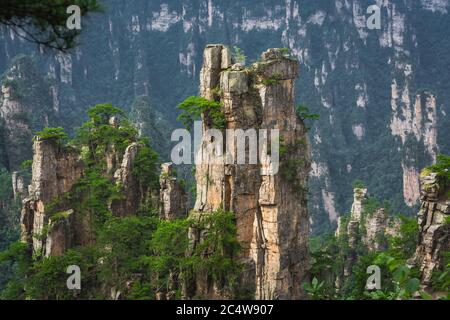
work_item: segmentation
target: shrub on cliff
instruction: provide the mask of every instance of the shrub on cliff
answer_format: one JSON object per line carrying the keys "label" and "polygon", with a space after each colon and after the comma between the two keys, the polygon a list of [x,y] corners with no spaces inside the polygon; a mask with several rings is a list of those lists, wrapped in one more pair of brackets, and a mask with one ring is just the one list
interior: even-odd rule
{"label": "shrub on cliff", "polygon": [[37,132],[36,135],[39,139],[44,140],[50,141],[54,142],[58,144],[63,144],[67,141],[68,137],[68,135],[63,131],[65,130],[61,127],[56,127],[54,128],[50,127],[46,127],[41,131]]}
{"label": "shrub on cliff", "polygon": [[187,98],[176,107],[183,112],[178,116],[177,120],[181,121],[189,131],[192,127],[194,121],[200,120],[202,114],[204,115],[205,121],[214,128],[221,129],[225,128],[225,116],[221,108],[221,104],[215,101],[206,99],[202,97],[195,96],[191,96]]}

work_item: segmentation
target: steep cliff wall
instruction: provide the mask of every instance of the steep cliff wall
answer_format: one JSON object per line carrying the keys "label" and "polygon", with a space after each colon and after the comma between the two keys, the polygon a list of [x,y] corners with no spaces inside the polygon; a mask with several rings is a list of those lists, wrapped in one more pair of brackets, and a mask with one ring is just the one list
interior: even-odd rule
{"label": "steep cliff wall", "polygon": [[[69,248],[88,245],[95,242],[94,221],[91,208],[82,211],[77,205],[90,196],[74,188],[81,178],[86,178],[85,163],[82,159],[79,151],[71,146],[64,146],[52,139],[35,138],[33,148],[34,152],[31,183],[29,187],[29,195],[23,202],[21,218],[22,241],[32,245],[33,253],[45,256],[61,255]],[[113,177],[109,177],[108,173],[104,171],[104,176],[110,179],[111,184],[116,186],[120,193],[120,197],[114,197],[108,204],[108,208],[114,216],[123,217],[137,214],[142,205],[158,209],[158,198],[151,186],[140,180],[140,176],[134,172],[138,152],[144,146],[139,143],[131,143],[125,150],[123,155],[115,154],[111,156],[121,161],[110,169],[114,172]],[[97,187],[104,188],[104,184]]]}
{"label": "steep cliff wall", "polygon": [[[82,120],[77,117],[91,105],[103,100],[128,107],[136,96],[147,95],[156,109],[172,120],[178,116],[172,107],[189,95],[198,91],[204,44],[213,42],[239,46],[246,53],[248,62],[258,59],[259,53],[270,47],[287,47],[299,61],[303,75],[296,83],[296,99],[321,116],[313,125],[310,135],[315,169],[310,180],[312,226],[314,233],[333,230],[338,212],[345,212],[351,204],[352,191],[347,188],[355,178],[363,179],[374,194],[391,201],[394,211],[414,213],[410,206],[416,204],[419,196],[418,169],[430,164],[432,157],[429,151],[437,148],[447,155],[450,151],[449,134],[450,94],[447,86],[449,82],[450,44],[446,30],[450,29],[449,0],[388,0],[378,1],[356,0],[319,1],[303,0],[275,0],[253,1],[203,0],[153,1],[135,0],[126,2],[107,2],[104,13],[84,21],[81,44],[71,53],[50,55],[40,52],[6,28],[0,28],[0,74],[5,70],[12,57],[20,53],[33,53],[44,73],[54,79],[52,108],[60,111],[66,128],[78,126]],[[434,96],[435,109],[428,112],[422,102],[423,115],[433,117],[432,128],[412,129],[414,120],[418,118],[415,100],[425,87],[429,97]],[[367,29],[367,6],[378,4],[381,10],[381,30]],[[425,157],[404,156],[405,149],[418,150]],[[171,140],[169,129],[162,140]]]}
{"label": "steep cliff wall", "polygon": [[418,244],[414,258],[414,264],[418,265],[420,270],[421,282],[424,287],[429,288],[431,285],[432,276],[434,271],[442,270],[446,267],[444,264],[443,254],[450,251],[450,225],[448,222],[450,214],[450,202],[448,189],[435,173],[431,173],[421,177],[421,207],[418,214],[419,234]]}
{"label": "steep cliff wall", "polygon": [[[229,48],[222,45],[208,45],[204,52],[204,61],[201,73],[200,90],[202,97],[219,101],[225,116],[225,129],[279,129],[282,145],[289,151],[280,155],[280,165],[278,174],[271,174],[271,157],[264,156],[261,163],[246,161],[244,165],[237,162],[239,146],[246,138],[227,137],[225,143],[218,148],[211,148],[211,136],[207,133],[203,135],[198,157],[203,162],[196,165],[197,196],[194,210],[196,215],[207,214],[222,207],[235,213],[239,240],[243,248],[242,259],[246,261],[249,275],[247,281],[256,288],[256,297],[262,299],[297,299],[302,297],[301,285],[308,265],[307,243],[309,224],[306,202],[306,186],[309,167],[309,151],[305,127],[295,112],[294,80],[299,72],[297,62],[286,57],[281,49],[270,49],[262,54],[260,61],[246,68],[239,64],[232,64]],[[215,295],[213,287],[204,282],[196,285],[201,294]],[[257,152],[248,145],[243,149],[250,153],[249,158]],[[268,147],[265,145],[258,151],[262,154],[267,154]],[[204,121],[204,129],[210,129],[211,125]],[[201,236],[192,240],[195,242],[201,241]]]}
{"label": "steep cliff wall", "polygon": [[42,140],[38,138],[34,142],[33,149],[34,153],[32,171],[32,179],[29,189],[29,197],[24,200],[21,217],[22,241],[31,244],[34,252],[41,253],[45,256],[60,255],[68,248],[76,244],[83,245],[91,243],[91,237],[86,226],[89,222],[86,217],[75,219],[72,208],[62,208],[58,218],[53,217],[53,221],[46,212],[46,208],[55,200],[71,190],[75,182],[82,176],[83,166],[76,151],[63,147],[54,140]]}
{"label": "steep cliff wall", "polygon": [[178,218],[182,218],[187,216],[187,195],[185,191],[183,186],[178,182],[174,171],[174,167],[172,163],[165,163],[161,165],[160,186],[160,199],[159,214],[161,219],[168,220],[172,220]]}
{"label": "steep cliff wall", "polygon": [[[127,146],[123,155],[119,155],[118,152],[113,152],[110,158],[122,159],[115,165],[111,164],[111,171],[114,172],[112,179],[119,188],[121,195],[121,199],[113,200],[110,206],[111,212],[116,216],[122,216],[120,217],[136,214],[141,207],[147,205],[150,207],[158,208],[158,194],[154,194],[155,190],[152,190],[149,185],[146,184],[141,181],[139,176],[135,171],[136,163],[139,151],[144,146],[136,142]],[[116,163],[114,160],[112,163]]]}

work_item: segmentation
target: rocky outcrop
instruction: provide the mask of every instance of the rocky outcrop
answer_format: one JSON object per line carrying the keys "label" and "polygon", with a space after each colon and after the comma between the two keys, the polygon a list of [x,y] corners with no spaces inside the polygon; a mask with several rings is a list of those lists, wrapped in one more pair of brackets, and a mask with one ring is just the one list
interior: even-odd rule
{"label": "rocky outcrop", "polygon": [[400,226],[400,220],[394,217],[389,217],[385,209],[386,208],[379,208],[374,212],[366,217],[364,225],[365,233],[362,237],[362,241],[367,248],[369,252],[373,252],[382,251],[387,249],[387,243],[386,239],[390,236],[394,236],[398,235],[399,230]]}
{"label": "rocky outcrop", "polygon": [[32,244],[34,252],[41,253],[46,256],[62,254],[68,248],[75,244],[87,244],[91,241],[88,229],[84,228],[77,228],[80,224],[86,226],[87,222],[82,219],[74,219],[72,208],[66,208],[51,218],[45,210],[56,200],[71,190],[75,182],[82,176],[83,166],[78,153],[68,147],[63,147],[55,141],[36,138],[33,147],[34,152],[32,170],[32,179],[29,188],[29,197],[24,200],[21,217],[22,241]]}
{"label": "rocky outcrop", "polygon": [[344,217],[340,217],[338,223],[338,227],[336,232],[336,236],[341,236],[344,234],[348,236],[349,246],[351,248],[355,248],[357,244],[361,241],[370,252],[380,251],[386,249],[387,243],[384,241],[387,236],[392,236],[397,235],[400,225],[400,221],[397,217],[392,217],[388,215],[385,208],[376,208],[373,212],[369,212],[365,209],[364,202],[367,198],[368,190],[365,188],[354,188],[354,199],[349,218],[346,224],[343,221]]}
{"label": "rocky outcrop", "polygon": [[[127,216],[135,214],[141,206],[148,204],[157,206],[159,202],[155,199],[157,195],[154,195],[147,184],[143,183],[140,179],[139,175],[134,172],[135,164],[139,151],[143,146],[138,143],[131,143],[126,149],[124,154],[120,157],[117,152],[113,153],[106,159],[108,164],[108,159],[118,159],[122,158],[121,164],[115,172],[113,178],[116,184],[119,186],[121,194],[121,198],[113,201],[110,206],[112,213],[116,216]],[[111,163],[111,169],[107,168],[107,172],[115,168]],[[116,161],[120,163],[119,160]]]}
{"label": "rocky outcrop", "polygon": [[25,178],[19,172],[15,171],[11,174],[12,180],[12,186],[13,190],[14,200],[22,199],[26,197],[28,192],[26,185]]}
{"label": "rocky outcrop", "polygon": [[400,224],[400,220],[395,217],[389,216],[385,208],[377,208],[369,212],[364,204],[367,199],[368,191],[366,188],[354,188],[354,199],[349,217],[340,216],[338,222],[338,227],[336,231],[336,236],[342,239],[346,239],[349,249],[345,257],[345,262],[342,274],[336,281],[336,286],[339,287],[344,279],[351,275],[352,269],[361,254],[361,248],[365,248],[366,252],[379,252],[387,249],[387,237],[398,235]]}
{"label": "rocky outcrop", "polygon": [[[45,256],[61,255],[69,248],[76,246],[82,246],[91,244],[95,242],[95,235],[93,231],[94,216],[92,212],[87,212],[79,206],[88,196],[84,190],[83,178],[88,179],[92,168],[86,166],[82,153],[85,147],[77,148],[70,145],[64,145],[55,138],[51,137],[45,138],[35,137],[33,148],[34,154],[33,158],[31,183],[28,187],[28,197],[24,199],[21,216],[21,240],[29,244],[35,254]],[[104,159],[104,170],[100,172],[111,184],[115,184],[120,197],[112,196],[105,204],[114,216],[123,217],[138,214],[142,210],[153,208],[158,209],[159,202],[157,189],[154,185],[153,176],[138,173],[136,169],[143,160],[140,151],[147,147],[143,143],[133,142],[125,148],[123,154],[118,152],[114,145],[107,145]],[[186,212],[186,195],[176,180],[166,180],[164,192],[170,197],[166,203],[165,212],[166,216],[180,216]],[[20,188],[23,183],[19,175],[14,174],[13,181],[17,195],[27,194]],[[116,126],[118,122],[111,118],[109,125]],[[144,155],[151,157],[152,153]]]}
{"label": "rocky outcrop", "polygon": [[419,232],[418,245],[412,262],[419,267],[421,280],[422,285],[426,288],[430,287],[433,273],[434,271],[441,270],[445,267],[443,257],[443,252],[449,252],[450,248],[450,225],[448,221],[450,214],[450,207],[449,190],[434,172],[421,177],[421,206],[418,215]]}
{"label": "rocky outcrop", "polygon": [[187,215],[187,195],[185,191],[183,186],[178,182],[174,172],[174,168],[172,163],[164,163],[161,165],[160,186],[160,205],[159,210],[160,218],[166,220],[171,220],[184,217]]}
{"label": "rocky outcrop", "polygon": [[[244,164],[238,164],[240,144],[246,138],[228,137],[222,146],[212,147],[211,136],[205,131],[213,126],[203,114],[203,126],[204,132],[197,156],[198,161],[196,166],[197,196],[193,215],[202,215],[222,208],[235,213],[239,241],[242,246],[242,259],[247,265],[246,285],[255,287],[256,299],[297,299],[303,297],[301,286],[308,266],[308,237],[309,223],[306,202],[306,183],[310,164],[307,137],[304,125],[295,113],[294,100],[294,81],[298,73],[298,62],[285,57],[281,49],[271,49],[263,53],[260,61],[246,68],[239,64],[233,64],[229,49],[222,45],[208,45],[205,50],[201,77],[200,92],[202,97],[220,102],[225,116],[225,129],[243,129],[250,136],[253,129],[279,129],[283,147],[288,151],[280,156],[279,172],[274,174],[273,159],[267,155],[268,145],[260,142],[258,151],[244,144],[243,151],[250,154]],[[197,279],[196,294],[213,297],[217,296],[213,285]],[[192,233],[194,245],[201,240],[201,233]],[[259,152],[260,162],[249,160]]]}

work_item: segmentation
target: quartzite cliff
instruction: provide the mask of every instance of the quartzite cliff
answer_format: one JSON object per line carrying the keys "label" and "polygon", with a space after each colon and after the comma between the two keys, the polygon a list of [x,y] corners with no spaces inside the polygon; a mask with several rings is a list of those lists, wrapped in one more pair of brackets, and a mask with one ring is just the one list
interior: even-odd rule
{"label": "quartzite cliff", "polygon": [[[308,243],[309,221],[306,202],[307,180],[310,163],[306,129],[296,114],[294,96],[294,82],[299,70],[297,61],[291,59],[280,49],[270,49],[262,54],[261,60],[245,68],[239,63],[233,64],[229,48],[223,45],[208,45],[204,52],[204,59],[201,74],[200,92],[202,97],[220,102],[226,119],[225,129],[280,129],[280,146],[287,152],[280,152],[280,165],[278,174],[269,173],[270,157],[265,157],[257,164],[236,164],[239,141],[234,137],[226,140],[222,149],[211,148],[211,138],[207,133],[203,134],[201,146],[197,155],[203,162],[196,165],[197,195],[193,215],[204,215],[221,208],[235,213],[239,240],[243,246],[242,260],[246,262],[247,269],[243,281],[243,285],[254,286],[256,299],[297,299],[303,297],[301,286],[305,278],[308,262]],[[213,284],[204,277],[199,276],[196,282],[196,293],[204,296],[217,297]],[[200,233],[193,233],[192,240],[194,244],[202,240]],[[203,121],[204,132],[212,127],[207,121]],[[226,149],[234,161],[228,165]]]}

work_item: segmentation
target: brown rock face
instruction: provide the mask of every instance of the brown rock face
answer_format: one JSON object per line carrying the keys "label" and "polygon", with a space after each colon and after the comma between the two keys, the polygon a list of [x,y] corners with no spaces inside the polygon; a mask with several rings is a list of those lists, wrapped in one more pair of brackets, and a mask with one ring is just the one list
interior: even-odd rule
{"label": "brown rock face", "polygon": [[[65,213],[60,212],[58,221],[50,221],[50,219],[46,214],[46,207],[54,200],[61,196],[65,193],[70,191],[76,181],[81,177],[83,170],[83,166],[79,159],[78,153],[68,148],[63,148],[53,141],[36,139],[33,147],[34,153],[32,171],[32,180],[29,189],[29,197],[24,200],[21,217],[22,235],[22,241],[32,244],[34,252],[42,252],[45,256],[61,254],[75,242],[81,242],[80,244],[90,243],[89,235],[74,227],[78,224],[83,223],[83,221],[73,221],[72,212],[69,208]],[[66,232],[73,227],[73,232]]]}
{"label": "brown rock face", "polygon": [[[222,45],[208,45],[204,52],[204,59],[201,75],[200,93],[202,97],[220,102],[226,119],[226,129],[241,129],[231,136],[227,134],[219,148],[211,148],[211,136],[204,132],[197,157],[203,161],[196,165],[197,195],[194,214],[212,212],[222,207],[235,213],[239,240],[243,249],[242,258],[247,264],[244,285],[255,287],[256,299],[298,299],[303,297],[301,286],[308,266],[308,236],[309,224],[305,191],[310,163],[307,137],[304,125],[296,115],[294,102],[294,81],[298,73],[298,63],[284,56],[281,49],[271,49],[262,54],[262,61],[245,68],[238,64],[232,65],[229,49]],[[271,175],[267,144],[270,144],[270,129],[279,129],[281,145],[288,151],[280,155],[279,172]],[[260,136],[258,150],[245,143],[246,136],[258,135],[258,129],[268,129],[268,142],[264,145]],[[197,282],[197,293],[206,296],[215,296],[214,285]],[[242,149],[246,152],[245,164],[238,164],[237,160]],[[201,233],[193,233],[193,243],[201,241]],[[211,125],[204,121],[203,130],[211,129]],[[260,162],[251,157],[260,154]]]}
{"label": "brown rock face", "polygon": [[187,215],[187,195],[183,187],[179,183],[174,175],[174,169],[172,163],[165,163],[161,165],[160,186],[160,219],[171,220],[184,217]]}
{"label": "brown rock face", "polygon": [[421,273],[421,280],[423,287],[430,287],[433,271],[442,269],[444,267],[443,262],[443,253],[450,251],[450,225],[446,221],[450,214],[450,200],[448,197],[448,189],[443,188],[435,172],[421,178],[421,207],[418,214],[419,234],[418,244],[414,258],[414,262],[418,265]]}

